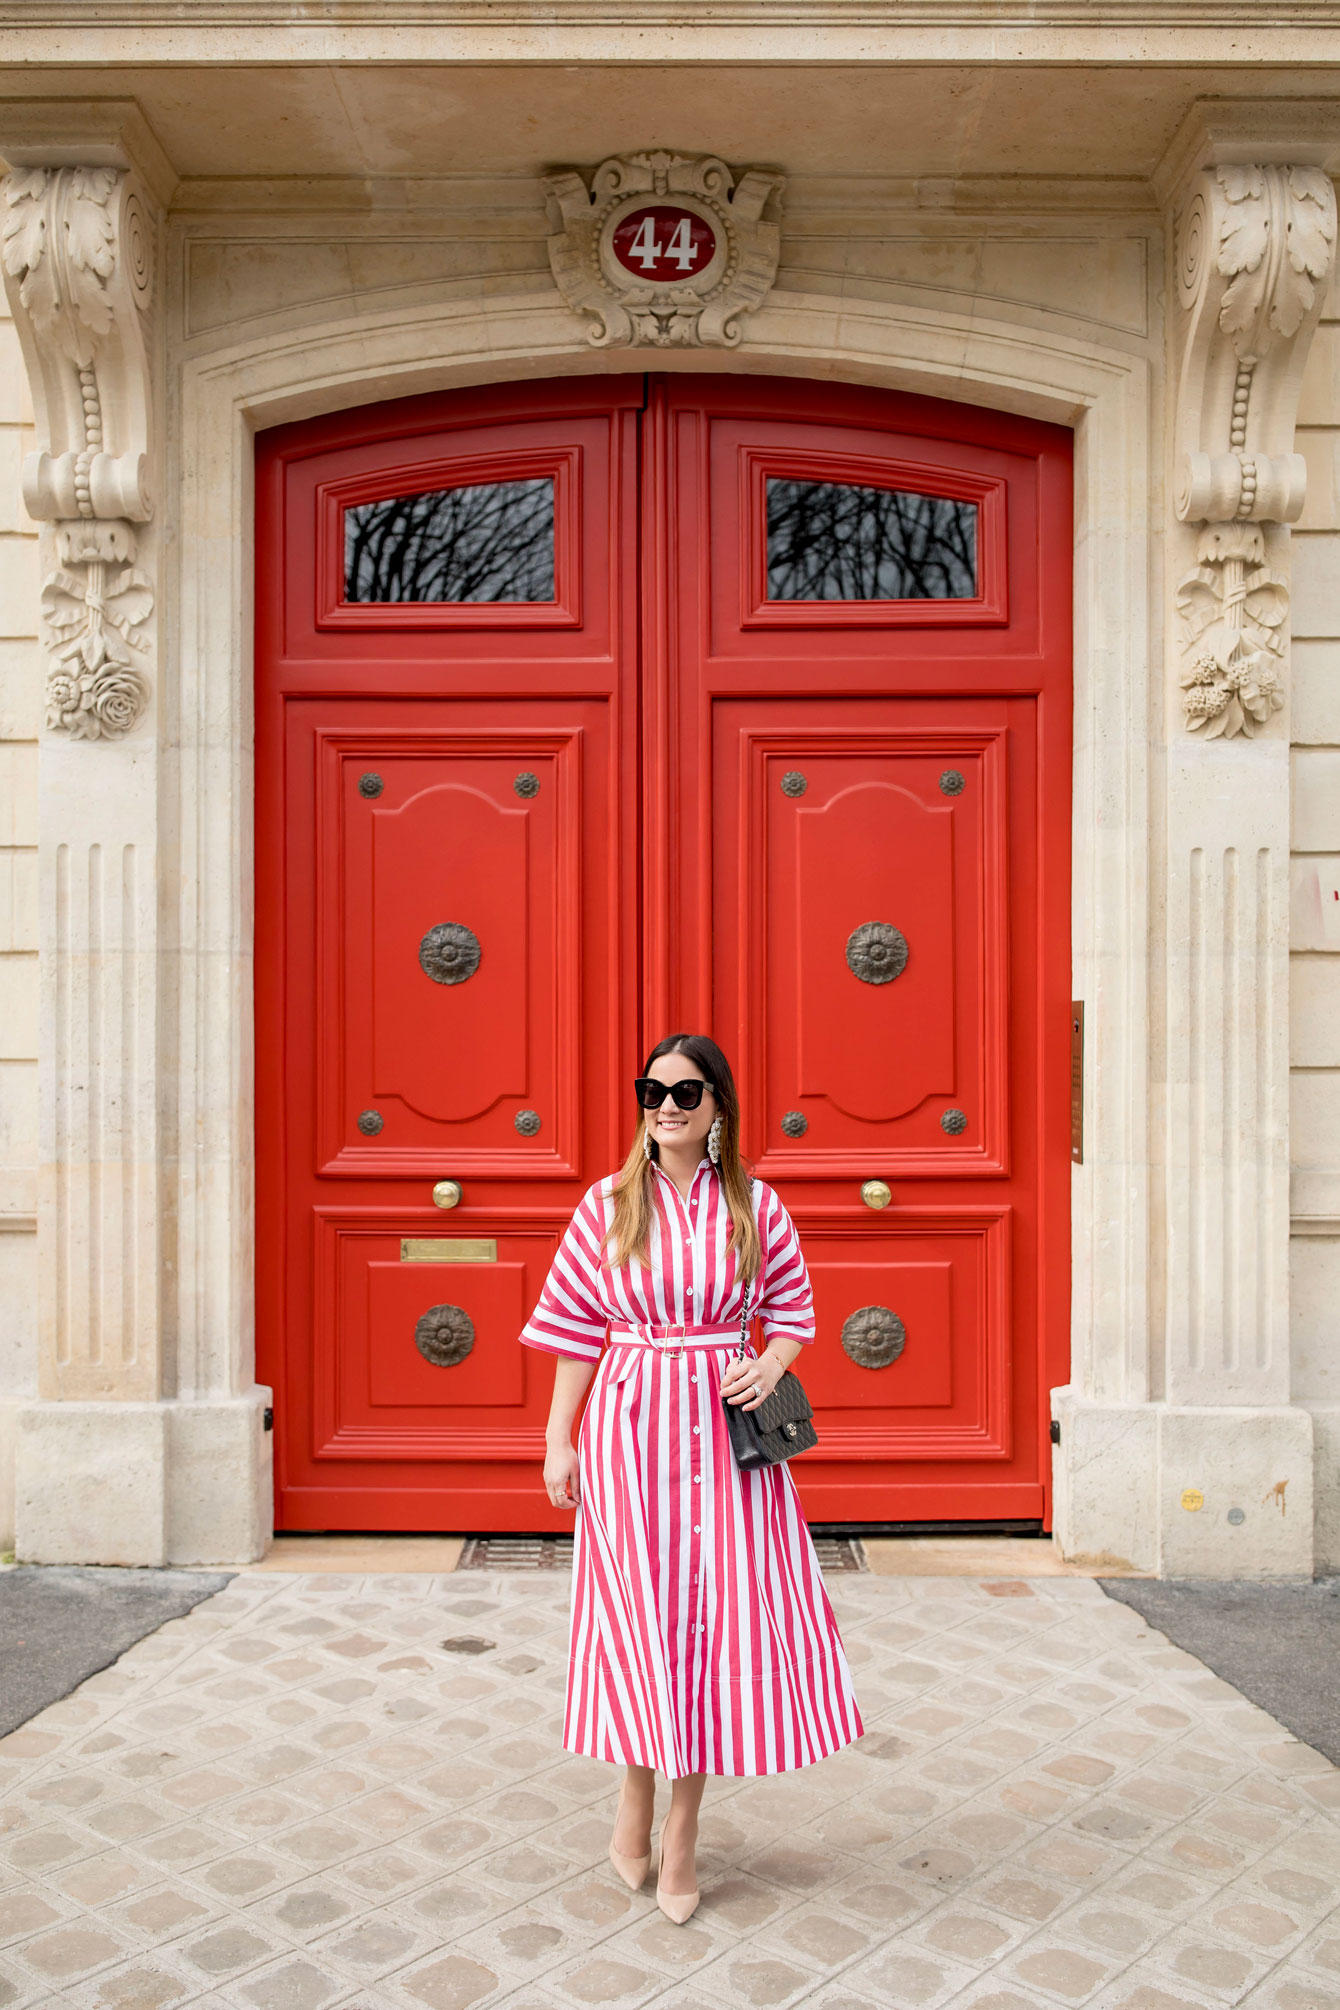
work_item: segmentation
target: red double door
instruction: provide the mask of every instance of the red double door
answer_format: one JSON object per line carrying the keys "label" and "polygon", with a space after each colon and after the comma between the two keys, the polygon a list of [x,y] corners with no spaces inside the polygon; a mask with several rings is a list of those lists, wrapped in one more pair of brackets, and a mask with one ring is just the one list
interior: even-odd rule
{"label": "red double door", "polygon": [[587,1185],[621,1162],[637,1123],[631,1085],[649,1044],[672,1030],[711,1030],[738,1070],[747,1155],[796,1216],[815,1287],[820,1342],[801,1364],[822,1441],[794,1470],[810,1517],[825,1522],[1036,1520],[1047,1514],[1047,1389],[1067,1375],[1070,441],[1055,429],[965,407],[781,380],[632,376],[490,389],[383,405],[265,435],[258,454],[257,921],[258,1356],[275,1396],[278,1525],[289,1528],[520,1530],[561,1527],[538,1482],[553,1363],[516,1342],[563,1229]]}

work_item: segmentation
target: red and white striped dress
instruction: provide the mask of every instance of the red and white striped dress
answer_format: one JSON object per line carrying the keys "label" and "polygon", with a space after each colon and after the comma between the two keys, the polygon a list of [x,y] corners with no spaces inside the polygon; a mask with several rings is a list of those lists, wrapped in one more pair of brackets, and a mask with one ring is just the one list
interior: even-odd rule
{"label": "red and white striped dress", "polygon": [[[863,1732],[845,1655],[788,1465],[742,1473],[734,1461],[719,1385],[734,1345],[729,1339],[667,1357],[657,1344],[606,1337],[609,1323],[738,1325],[742,1305],[724,1191],[715,1170],[703,1160],[686,1205],[670,1178],[655,1168],[656,1208],[648,1265],[610,1265],[602,1247],[613,1209],[613,1177],[589,1189],[564,1238],[522,1342],[556,1355],[599,1364],[580,1429],[569,1667],[563,1745],[574,1753],[653,1768],[665,1774],[764,1775],[803,1766],[836,1752]],[[794,1225],[776,1193],[759,1181],[753,1191],[764,1261],[753,1299],[767,1339],[814,1339],[813,1295]]]}

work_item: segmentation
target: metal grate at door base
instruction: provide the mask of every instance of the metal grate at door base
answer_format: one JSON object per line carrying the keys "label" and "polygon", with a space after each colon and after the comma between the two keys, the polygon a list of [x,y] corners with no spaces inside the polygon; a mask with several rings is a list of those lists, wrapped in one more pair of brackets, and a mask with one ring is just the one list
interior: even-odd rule
{"label": "metal grate at door base", "polygon": [[815,1535],[813,1539],[821,1570],[833,1572],[869,1570],[863,1545],[858,1538]]}
{"label": "metal grate at door base", "polygon": [[573,1540],[570,1536],[524,1535],[474,1535],[466,1537],[457,1566],[457,1570],[566,1570],[572,1567]]}
{"label": "metal grate at door base", "polygon": [[[573,1540],[571,1536],[523,1535],[476,1535],[465,1538],[457,1570],[566,1570],[572,1568]],[[814,1543],[821,1568],[827,1571],[864,1571],[869,1569],[861,1540],[851,1537],[817,1536]]]}

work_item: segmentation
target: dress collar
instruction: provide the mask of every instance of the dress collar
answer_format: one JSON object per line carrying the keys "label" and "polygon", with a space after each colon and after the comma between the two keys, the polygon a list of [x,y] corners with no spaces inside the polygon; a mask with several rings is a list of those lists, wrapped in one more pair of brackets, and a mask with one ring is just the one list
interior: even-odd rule
{"label": "dress collar", "polygon": [[[700,1160],[692,1181],[690,1191],[695,1187],[704,1171],[711,1173],[717,1170],[705,1154]],[[654,1171],[667,1183],[678,1196],[679,1191],[672,1179],[656,1161],[652,1161]]]}

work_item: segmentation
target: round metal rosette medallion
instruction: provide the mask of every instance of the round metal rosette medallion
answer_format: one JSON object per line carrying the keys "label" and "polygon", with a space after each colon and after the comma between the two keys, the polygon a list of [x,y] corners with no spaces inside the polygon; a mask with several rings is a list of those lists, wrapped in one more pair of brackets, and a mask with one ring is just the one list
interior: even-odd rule
{"label": "round metal rosette medallion", "polygon": [[804,1136],[808,1128],[808,1120],[803,1112],[791,1110],[783,1114],[781,1121],[781,1128],[786,1136],[796,1138]]}
{"label": "round metal rosette medallion", "polygon": [[524,1109],[516,1113],[514,1120],[514,1127],[520,1135],[527,1137],[537,1135],[541,1128],[541,1119],[539,1113],[533,1110]]}
{"label": "round metal rosette medallion", "polygon": [[962,1134],[966,1130],[968,1123],[967,1115],[961,1110],[952,1108],[945,1111],[940,1118],[941,1129],[948,1135],[953,1136]]}
{"label": "round metal rosette medallion", "polygon": [[900,976],[907,964],[909,953],[907,941],[899,929],[883,922],[869,922],[854,930],[846,944],[846,960],[854,975],[863,982],[878,985],[890,983]]}
{"label": "round metal rosette medallion", "polygon": [[962,793],[965,787],[965,779],[962,773],[956,770],[951,769],[943,772],[939,779],[939,787],[942,793],[949,797],[955,797]]}
{"label": "round metal rosette medallion", "polygon": [[478,939],[468,927],[453,921],[433,926],[424,936],[419,946],[419,960],[422,969],[435,983],[454,985],[467,981],[479,967],[482,951]]}
{"label": "round metal rosette medallion", "polygon": [[799,798],[806,793],[808,785],[806,776],[798,771],[789,771],[783,774],[780,786],[785,795],[792,798]]}
{"label": "round metal rosette medallion", "polygon": [[538,776],[532,772],[526,770],[515,777],[513,785],[515,793],[524,800],[532,799],[539,793],[540,783]]}
{"label": "round metal rosette medallion", "polygon": [[379,774],[370,771],[362,774],[359,779],[358,786],[360,794],[367,799],[374,799],[382,793],[384,786],[383,778]]}
{"label": "round metal rosette medallion", "polygon": [[884,1306],[866,1306],[852,1313],[843,1324],[840,1345],[854,1364],[866,1369],[877,1370],[888,1366],[900,1356],[906,1343],[905,1325],[896,1313]]}
{"label": "round metal rosette medallion", "polygon": [[473,1321],[463,1308],[450,1304],[440,1304],[430,1308],[417,1321],[415,1329],[415,1344],[422,1357],[435,1367],[452,1367],[464,1360],[474,1346],[475,1332]]}
{"label": "round metal rosette medallion", "polygon": [[361,1133],[367,1136],[376,1136],[383,1130],[384,1120],[380,1112],[370,1108],[361,1112],[357,1119],[357,1126]]}

